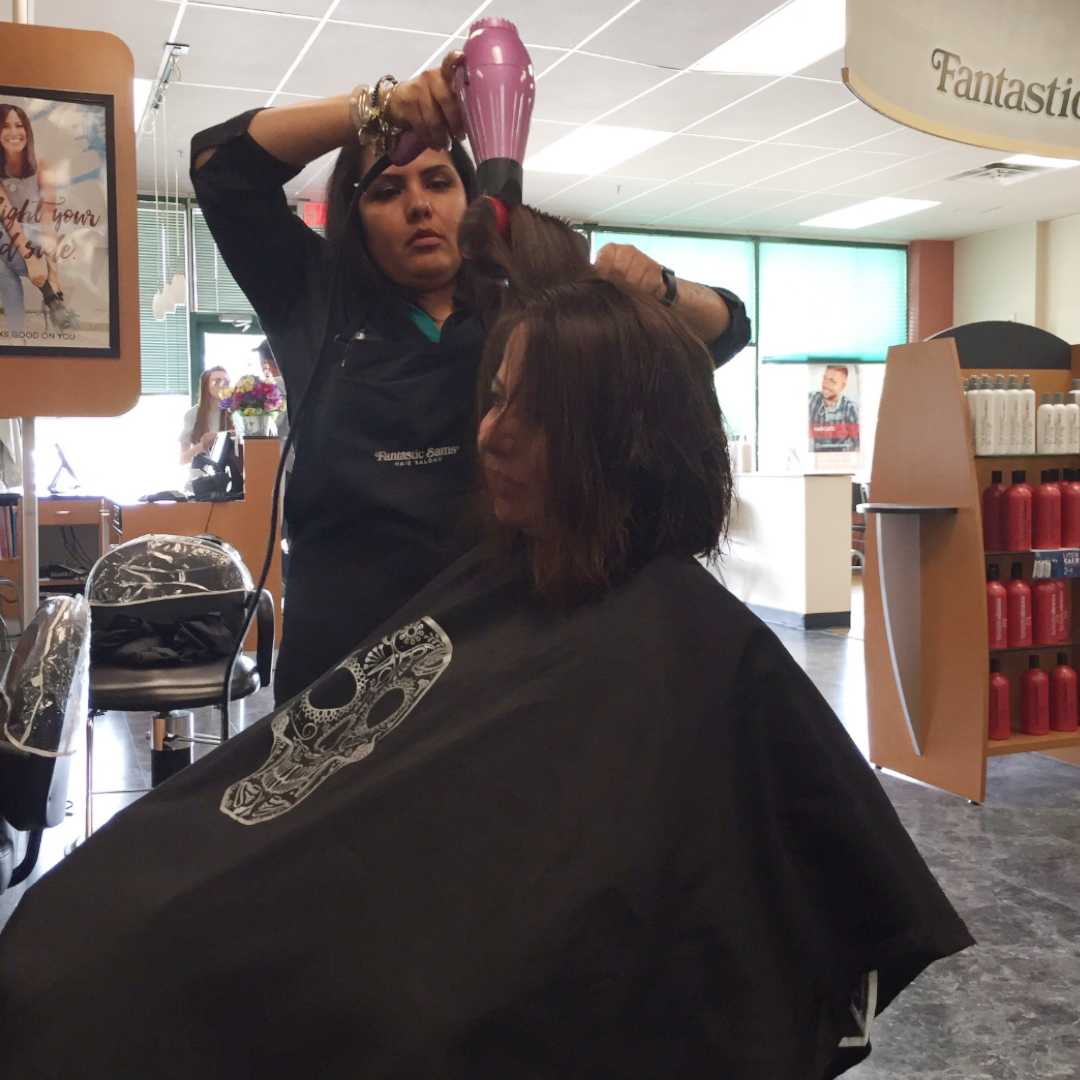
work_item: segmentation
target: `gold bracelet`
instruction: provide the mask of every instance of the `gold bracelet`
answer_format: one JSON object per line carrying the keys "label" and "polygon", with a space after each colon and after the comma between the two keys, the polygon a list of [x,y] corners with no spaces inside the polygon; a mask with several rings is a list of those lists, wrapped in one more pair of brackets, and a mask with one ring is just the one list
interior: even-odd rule
{"label": "gold bracelet", "polygon": [[365,144],[365,136],[373,120],[371,103],[372,93],[372,87],[362,84],[355,88],[349,100],[351,118],[361,144]]}

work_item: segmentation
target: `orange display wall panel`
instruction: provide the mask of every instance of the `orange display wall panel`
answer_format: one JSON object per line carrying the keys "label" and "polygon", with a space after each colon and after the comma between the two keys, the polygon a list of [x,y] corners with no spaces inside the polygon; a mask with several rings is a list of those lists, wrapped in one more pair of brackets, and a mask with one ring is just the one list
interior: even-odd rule
{"label": "orange display wall panel", "polygon": [[[51,213],[49,276],[35,305],[29,303],[38,290],[26,285],[25,327],[9,326],[6,311],[0,345],[0,411],[6,416],[114,416],[130,410],[139,398],[141,382],[133,97],[133,59],[123,40],[106,33],[0,22],[3,100],[31,106],[30,126],[41,125],[34,140],[41,158],[60,156],[38,180],[49,190],[48,176],[80,175],[83,183],[105,187],[98,206],[77,206],[69,188],[57,191],[55,203],[46,202],[43,189],[40,199],[41,214]],[[101,311],[66,327],[57,323],[55,305],[49,318],[43,315],[54,294],[78,314],[78,282],[87,294],[101,300]],[[64,125],[80,109],[93,114],[92,131],[63,141]],[[29,210],[26,201],[0,210],[16,217]],[[97,177],[86,180],[86,154],[92,156]],[[102,281],[109,281],[106,297],[99,287]]]}
{"label": "orange display wall panel", "polygon": [[[956,343],[948,337],[890,349],[879,415],[872,475],[865,578],[867,684],[871,762],[980,803],[986,796],[986,760],[991,756],[1037,751],[1080,765],[1080,736],[1076,732],[1026,737],[1018,732],[1020,678],[1029,653],[1042,653],[1046,669],[1063,650],[1075,667],[1080,661],[1080,636],[1075,619],[1068,643],[1047,648],[990,652],[986,616],[986,565],[997,561],[1005,578],[1013,561],[1021,561],[1025,578],[1031,578],[1032,553],[987,553],[983,551],[981,497],[993,470],[1026,469],[1029,478],[1043,469],[1080,467],[1080,456],[974,457],[962,378],[973,373],[1029,375],[1037,394],[1066,392],[1080,372],[1080,350],[1062,345],[1071,366],[1048,369],[1011,367],[1007,348],[997,358],[1001,366],[961,369]],[[1008,741],[990,742],[987,729],[989,657],[998,657],[1012,688],[1013,735]]]}

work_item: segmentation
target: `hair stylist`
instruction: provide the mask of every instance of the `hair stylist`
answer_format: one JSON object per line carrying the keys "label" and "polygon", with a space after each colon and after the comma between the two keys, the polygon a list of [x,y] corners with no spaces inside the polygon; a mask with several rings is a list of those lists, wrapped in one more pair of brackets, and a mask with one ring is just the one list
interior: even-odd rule
{"label": "hair stylist", "polygon": [[[247,113],[195,136],[192,145],[192,178],[201,209],[227,264],[257,312],[286,381],[294,412],[302,404],[296,460],[284,507],[291,534],[289,596],[274,689],[280,703],[306,687],[476,541],[461,523],[476,481],[474,393],[487,330],[498,313],[498,289],[474,274],[457,249],[458,228],[467,205],[477,194],[473,165],[457,141],[464,127],[448,81],[458,54],[450,54],[440,67],[396,85],[390,76],[343,96]],[[641,287],[668,301],[721,364],[740,350],[751,336],[743,304],[732,294],[682,281],[629,245],[610,245],[596,259],[601,276]],[[288,206],[282,187],[309,163],[340,148],[329,186],[327,239],[307,228]],[[358,214],[348,214],[358,182],[380,155],[382,140],[408,125],[429,147],[407,166],[389,168],[361,195]]]}

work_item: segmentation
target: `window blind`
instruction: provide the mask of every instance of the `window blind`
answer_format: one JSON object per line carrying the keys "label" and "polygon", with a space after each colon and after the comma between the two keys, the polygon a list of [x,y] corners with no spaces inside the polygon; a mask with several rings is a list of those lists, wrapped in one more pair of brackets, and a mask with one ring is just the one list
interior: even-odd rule
{"label": "window blind", "polygon": [[762,361],[819,362],[823,361],[884,362],[889,347],[907,341],[907,250],[902,248],[760,241],[759,351]]}
{"label": "window blind", "polygon": [[141,201],[137,208],[139,263],[139,296],[142,394],[170,394],[187,393],[189,388],[189,335],[187,306],[181,306],[162,321],[154,319],[152,303],[156,292],[171,281],[176,272],[186,272],[185,257],[187,242],[185,213],[182,206]]}
{"label": "window blind", "polygon": [[201,211],[196,206],[192,212],[192,241],[195,284],[194,291],[196,310],[200,312],[254,314],[254,310],[222,259]]}

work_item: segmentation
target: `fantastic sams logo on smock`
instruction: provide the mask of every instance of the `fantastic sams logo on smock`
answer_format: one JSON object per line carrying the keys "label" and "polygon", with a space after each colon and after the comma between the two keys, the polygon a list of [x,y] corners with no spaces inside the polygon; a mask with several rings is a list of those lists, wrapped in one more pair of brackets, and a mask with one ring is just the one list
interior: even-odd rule
{"label": "fantastic sams logo on smock", "polygon": [[993,64],[985,69],[964,63],[962,55],[944,48],[934,48],[931,55],[931,64],[937,75],[936,91],[949,94],[977,105],[990,106],[994,108],[1080,121],[1080,88],[1073,89],[1073,78],[1054,74],[1054,78],[1028,82],[1013,75],[1004,65],[996,72]]}

